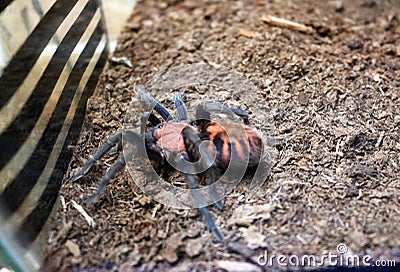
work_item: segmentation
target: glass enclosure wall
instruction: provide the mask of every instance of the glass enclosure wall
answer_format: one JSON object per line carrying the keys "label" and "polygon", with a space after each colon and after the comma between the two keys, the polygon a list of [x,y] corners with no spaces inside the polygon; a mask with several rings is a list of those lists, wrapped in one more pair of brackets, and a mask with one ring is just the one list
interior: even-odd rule
{"label": "glass enclosure wall", "polygon": [[[58,201],[58,192],[72,155],[71,148],[77,141],[85,113],[87,100],[94,90],[99,76],[106,64],[110,48],[110,41],[107,35],[107,26],[112,28],[112,44],[115,44],[116,37],[126,17],[130,14],[134,1],[105,0],[107,7],[106,11],[98,0],[5,0],[0,3],[0,268],[4,266],[17,270],[32,270],[39,269],[41,249],[47,238],[46,225]],[[114,16],[120,7],[125,14]],[[104,14],[113,20],[106,22]]]}

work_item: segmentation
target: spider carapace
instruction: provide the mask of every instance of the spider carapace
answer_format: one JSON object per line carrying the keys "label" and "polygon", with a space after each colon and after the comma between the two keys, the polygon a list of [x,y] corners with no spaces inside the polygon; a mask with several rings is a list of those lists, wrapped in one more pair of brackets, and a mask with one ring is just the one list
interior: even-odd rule
{"label": "spider carapace", "polygon": [[[120,130],[110,136],[106,143],[101,146],[90,158],[80,172],[71,179],[76,181],[86,174],[94,163],[116,144],[121,142],[123,133],[129,134],[130,139],[136,139],[138,143],[144,139],[144,150],[137,148],[136,152],[158,162],[158,165],[171,167],[168,157],[183,158],[176,161],[178,168],[186,170],[187,165],[184,161],[197,162],[202,158],[202,165],[206,170],[199,174],[205,177],[209,185],[213,184],[217,179],[228,167],[230,163],[244,165],[248,171],[258,166],[262,151],[262,141],[260,136],[254,128],[250,126],[247,112],[241,109],[228,107],[223,103],[212,100],[203,100],[196,108],[196,118],[192,123],[188,120],[186,107],[180,94],[174,95],[174,102],[177,112],[177,120],[174,120],[168,110],[159,103],[139,86],[135,86],[135,90],[140,99],[148,106],[152,107],[153,111],[143,113],[141,120],[141,133],[139,134],[131,130]],[[84,202],[90,203],[103,193],[108,183],[126,164],[124,155],[120,154],[114,165],[107,171],[95,193]],[[224,242],[225,238],[215,223],[207,207],[199,204],[199,206],[207,225],[219,242]],[[211,115],[214,111],[228,115],[233,115],[241,119],[242,123],[232,122],[228,118],[219,122],[211,120]],[[184,171],[185,181],[190,189],[198,189],[197,176]],[[224,208],[216,191],[210,191],[211,197],[219,209]],[[191,190],[196,203],[204,203],[204,198],[198,190]],[[200,145],[206,141],[205,148]],[[159,114],[162,120],[154,114]]]}

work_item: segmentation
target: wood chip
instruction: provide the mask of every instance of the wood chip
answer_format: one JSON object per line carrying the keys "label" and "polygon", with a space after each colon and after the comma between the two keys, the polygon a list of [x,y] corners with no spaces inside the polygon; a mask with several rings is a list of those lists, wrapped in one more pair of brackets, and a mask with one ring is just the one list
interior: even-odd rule
{"label": "wood chip", "polygon": [[248,227],[242,227],[238,229],[243,233],[243,237],[248,237],[246,241],[248,247],[252,249],[255,249],[268,246],[267,245],[266,240],[266,236],[261,233],[259,228],[255,226],[252,226]]}
{"label": "wood chip", "polygon": [[74,242],[70,240],[67,240],[65,244],[65,245],[68,249],[71,254],[75,257],[80,257],[81,255],[81,253],[78,245]]}
{"label": "wood chip", "polygon": [[240,29],[239,32],[239,34],[248,38],[253,38],[257,36],[257,32],[254,31],[249,29]]}
{"label": "wood chip", "polygon": [[309,102],[309,98],[307,94],[305,93],[300,93],[298,96],[297,100],[301,106],[307,106]]}
{"label": "wood chip", "polygon": [[246,225],[251,223],[256,219],[266,219],[270,218],[270,213],[274,208],[274,206],[270,204],[267,204],[255,206],[250,204],[246,204],[239,207],[234,210],[231,217],[229,219],[227,223],[230,225],[236,224],[241,225]]}
{"label": "wood chip", "polygon": [[177,250],[182,244],[183,235],[179,233],[175,233],[175,234],[169,237],[165,242],[165,246],[162,252],[162,257],[170,263],[175,263],[178,259],[178,254]]}
{"label": "wood chip", "polygon": [[221,260],[216,262],[217,266],[228,271],[233,271],[252,272],[256,272],[261,271],[261,269],[254,265],[246,262],[232,261],[227,261]]}
{"label": "wood chip", "polygon": [[113,64],[117,65],[121,64],[127,66],[125,67],[133,68],[133,64],[132,64],[131,60],[126,57],[119,57],[121,58],[115,57],[113,57],[110,59]]}
{"label": "wood chip", "polygon": [[312,27],[302,24],[284,19],[273,16],[267,15],[263,15],[260,19],[264,22],[270,25],[289,29],[298,31],[310,34],[315,32],[315,31]]}
{"label": "wood chip", "polygon": [[381,131],[378,139],[375,145],[375,148],[379,149],[381,145],[384,138],[385,132],[386,131]]}
{"label": "wood chip", "polygon": [[194,257],[200,254],[201,253],[205,243],[205,240],[202,238],[199,238],[195,239],[191,239],[186,241],[185,244],[185,251],[190,257]]}
{"label": "wood chip", "polygon": [[377,170],[373,167],[367,165],[363,165],[363,164],[358,163],[349,169],[349,176],[353,177],[362,176],[372,176],[377,174]]}
{"label": "wood chip", "polygon": [[242,255],[245,259],[249,259],[255,253],[250,248],[238,242],[231,242],[233,243],[229,243],[228,247],[227,247],[229,252],[237,253],[238,254]]}
{"label": "wood chip", "polygon": [[266,5],[266,1],[257,1],[257,6],[262,7],[264,7]]}

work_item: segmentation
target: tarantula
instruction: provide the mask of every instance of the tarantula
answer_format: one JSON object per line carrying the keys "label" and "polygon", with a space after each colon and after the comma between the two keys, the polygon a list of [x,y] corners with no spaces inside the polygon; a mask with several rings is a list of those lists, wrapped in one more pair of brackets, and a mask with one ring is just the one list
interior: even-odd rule
{"label": "tarantula", "polygon": [[[106,143],[101,146],[90,158],[78,174],[71,179],[76,181],[85,175],[93,165],[97,161],[117,143],[121,143],[123,132],[135,142],[145,141],[143,147],[136,148],[135,152],[140,156],[147,156],[152,160],[160,161],[162,166],[167,166],[171,160],[167,160],[167,157],[173,155],[178,167],[189,167],[184,162],[197,162],[202,158],[202,167],[207,170],[200,174],[208,180],[208,184],[213,184],[218,176],[224,172],[230,163],[245,164],[246,169],[256,168],[261,158],[262,142],[260,136],[249,124],[247,111],[237,108],[229,108],[224,103],[212,100],[205,100],[196,106],[196,121],[188,122],[187,110],[183,102],[182,95],[175,94],[173,101],[177,111],[178,120],[174,120],[168,110],[159,103],[139,86],[135,86],[136,93],[143,102],[152,107],[162,120],[157,117],[153,112],[147,112],[142,115],[141,122],[141,134],[127,129],[118,131],[109,137]],[[107,171],[94,194],[86,199],[86,203],[92,202],[103,193],[108,183],[126,164],[125,157],[121,153],[114,165]],[[220,243],[224,242],[225,238],[215,223],[209,211],[206,206],[199,205],[201,212],[208,227]],[[197,179],[198,175],[183,173],[187,185],[191,190],[196,203],[204,203],[203,195],[198,191]],[[211,120],[211,114],[216,111],[237,116],[241,119],[243,123],[227,122],[216,122]],[[211,191],[210,195],[219,209],[223,208],[218,193]],[[200,145],[205,141],[211,143],[204,148]],[[236,131],[240,130],[246,132],[241,134]],[[214,152],[215,158],[209,155]]]}

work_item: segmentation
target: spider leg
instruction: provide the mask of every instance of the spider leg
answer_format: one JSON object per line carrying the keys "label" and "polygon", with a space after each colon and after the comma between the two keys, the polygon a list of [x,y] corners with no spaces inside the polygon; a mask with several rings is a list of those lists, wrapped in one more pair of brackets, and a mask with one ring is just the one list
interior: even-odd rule
{"label": "spider leg", "polygon": [[178,113],[178,121],[187,121],[187,110],[182,99],[182,95],[178,93],[174,95],[174,103]]}
{"label": "spider leg", "polygon": [[[139,135],[134,132],[129,130],[125,130],[124,132],[127,141],[132,147],[124,149],[125,153],[121,153],[114,164],[106,173],[102,179],[95,193],[94,193],[89,197],[85,200],[85,203],[90,203],[97,199],[105,190],[110,180],[114,178],[115,176],[126,164],[125,157],[129,161],[135,153],[142,156],[145,154],[145,150],[144,145],[140,145],[143,143],[143,139]],[[122,141],[122,137],[120,135],[121,139]]]}
{"label": "spider leg", "polygon": [[231,108],[220,102],[212,100],[204,100],[197,106],[196,111],[196,120],[205,120],[210,121],[211,119],[211,112],[215,112],[224,113],[229,115],[232,116],[233,114],[241,118],[243,122],[246,126],[250,124],[247,111],[244,110],[239,108]]}
{"label": "spider leg", "polygon": [[[225,240],[224,236],[221,232],[217,226],[208,209],[205,205],[205,201],[204,198],[199,191],[198,188],[195,176],[190,174],[185,174],[185,182],[189,185],[187,186],[191,189],[196,202],[199,206],[201,208],[199,208],[204,218],[206,224],[210,231],[212,232],[219,242],[223,243]],[[184,159],[180,159],[182,160],[178,160],[178,165],[180,162],[184,162]]]}
{"label": "spider leg", "polygon": [[[215,166],[213,166],[209,168],[206,174],[209,186],[215,183],[218,174],[216,173],[218,172]],[[215,202],[216,207],[221,210],[224,208],[223,202],[222,204],[221,198],[217,191],[212,189],[211,186],[209,192],[211,197]]]}
{"label": "spider leg", "polygon": [[202,102],[198,104],[196,108],[196,122],[210,122],[211,120],[211,115],[209,111],[205,109],[205,105],[204,107],[205,102]]}
{"label": "spider leg", "polygon": [[[213,184],[216,180],[218,170],[212,158],[206,149],[205,153],[200,151],[200,145],[202,142],[200,138],[193,130],[187,127],[182,131],[184,138],[186,151],[189,157],[193,161],[197,161],[202,158],[204,165],[211,165],[206,172],[206,176],[208,181],[208,185]],[[217,207],[221,210],[223,209],[223,205],[221,201],[221,198],[215,190],[210,186],[210,195],[214,202]],[[202,156],[200,159],[200,155]]]}
{"label": "spider leg", "polygon": [[153,127],[161,123],[161,121],[153,114],[149,112],[146,112],[141,115],[141,135],[144,135],[146,131],[147,126],[147,122],[149,121]]}
{"label": "spider leg", "polygon": [[88,173],[88,172],[97,160],[99,159],[118,142],[121,142],[123,130],[118,130],[118,131],[111,135],[108,139],[105,144],[104,144],[92,155],[84,166],[79,173],[72,177],[72,181],[76,181],[83,177],[84,175]]}
{"label": "spider leg", "polygon": [[146,103],[146,104],[154,109],[157,113],[161,115],[162,119],[165,121],[169,121],[173,120],[173,118],[166,108],[164,107],[155,100],[151,95],[144,91],[145,90],[141,87],[136,85],[135,88],[135,90],[142,101]]}
{"label": "spider leg", "polygon": [[249,125],[250,123],[248,117],[249,117],[248,112],[242,109],[238,108],[229,108],[230,112],[231,111],[236,115],[241,118],[243,122],[245,125]]}
{"label": "spider leg", "polygon": [[116,162],[106,173],[102,179],[95,193],[94,193],[84,201],[87,205],[95,200],[105,191],[106,187],[111,179],[115,177],[116,173],[120,170],[126,165],[124,157],[124,154],[120,154]]}

